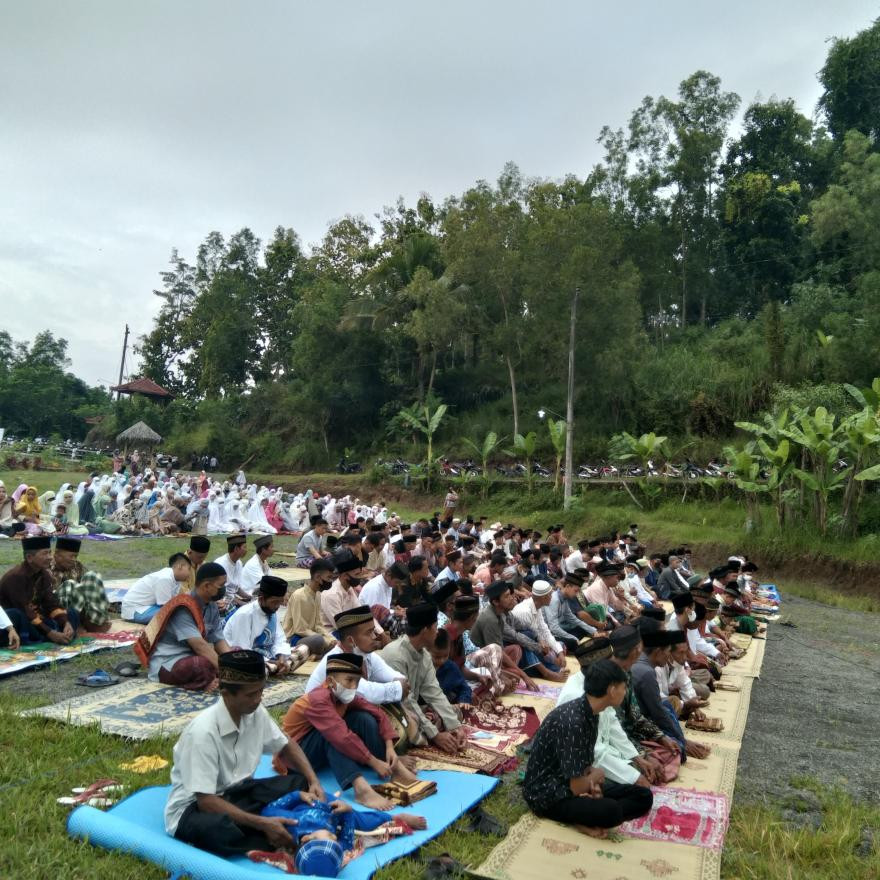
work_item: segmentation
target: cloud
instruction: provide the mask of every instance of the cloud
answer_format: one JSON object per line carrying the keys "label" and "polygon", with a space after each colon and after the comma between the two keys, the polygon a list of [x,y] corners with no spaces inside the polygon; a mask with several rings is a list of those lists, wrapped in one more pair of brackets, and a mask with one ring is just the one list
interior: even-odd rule
{"label": "cloud", "polygon": [[595,140],[602,124],[621,125],[644,94],[674,94],[679,81],[700,67],[713,71],[747,102],[758,96],[793,97],[810,114],[820,93],[814,76],[824,60],[829,35],[849,35],[871,23],[873,2],[747,2],[726,7],[688,3],[602,5],[579,2],[450,2],[445,4],[325,2],[192,3],[38,2],[8,6],[0,39],[0,194],[0,289],[5,327],[17,338],[31,338],[44,327],[69,339],[74,371],[90,382],[115,381],[124,324],[137,335],[148,331],[159,301],[151,294],[174,246],[189,259],[210,229],[228,234],[246,225],[265,240],[277,224],[294,227],[307,244],[320,240],[328,222],[349,212],[371,215],[403,194],[411,202],[424,190],[441,200],[482,178],[494,179],[507,160],[517,161],[525,174],[547,177],[586,173],[601,156]]}

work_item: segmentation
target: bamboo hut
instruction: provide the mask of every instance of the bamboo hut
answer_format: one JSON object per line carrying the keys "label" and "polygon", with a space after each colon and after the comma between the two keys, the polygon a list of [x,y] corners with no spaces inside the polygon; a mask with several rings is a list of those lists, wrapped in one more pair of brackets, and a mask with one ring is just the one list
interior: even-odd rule
{"label": "bamboo hut", "polygon": [[141,420],[121,433],[117,437],[117,443],[122,444],[126,455],[130,446],[134,447],[141,446],[150,448],[154,447],[162,441],[163,438]]}

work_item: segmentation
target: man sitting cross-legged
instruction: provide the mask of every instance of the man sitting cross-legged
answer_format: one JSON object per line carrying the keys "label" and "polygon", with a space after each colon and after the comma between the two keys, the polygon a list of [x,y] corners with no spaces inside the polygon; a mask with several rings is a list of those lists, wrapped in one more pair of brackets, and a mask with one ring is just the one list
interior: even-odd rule
{"label": "man sitting cross-legged", "polygon": [[82,542],[78,538],[60,537],[56,541],[55,548],[49,570],[59,600],[63,606],[74,608],[80,614],[80,626],[88,632],[107,632],[110,628],[109,606],[103,582],[99,574],[93,571],[87,571],[78,558]]}
{"label": "man sitting cross-legged", "polygon": [[537,814],[571,825],[583,833],[597,837],[606,837],[608,829],[644,815],[651,809],[653,798],[650,788],[640,785],[607,782],[603,771],[594,765],[594,748],[596,744],[600,714],[607,708],[620,705],[626,695],[626,673],[609,659],[603,659],[589,665],[584,672],[584,696],[554,708],[543,721],[534,738],[523,787],[523,794],[530,808]]}
{"label": "man sitting cross-legged", "polygon": [[[381,656],[393,668],[406,677],[412,689],[404,702],[404,707],[418,720],[418,739],[426,739],[439,749],[454,755],[466,744],[466,736],[459,717],[440,687],[429,650],[436,641],[438,610],[432,603],[423,603],[406,608],[406,634],[392,642],[381,651]],[[441,730],[427,715],[420,703],[424,704],[434,712],[445,729]]]}
{"label": "man sitting cross-legged", "polygon": [[[224,653],[219,658],[220,697],[215,704],[197,715],[184,730],[174,748],[170,791],[165,810],[165,830],[181,841],[225,856],[291,847],[294,843],[288,828],[291,823],[281,818],[259,815],[263,808],[288,792],[305,790],[307,797],[322,800],[325,796],[314,770],[297,744],[288,739],[261,704],[266,675],[264,658],[257,652],[243,650]],[[260,779],[253,778],[261,756],[278,752],[286,765],[296,769],[297,773]]]}
{"label": "man sitting cross-legged", "polygon": [[186,587],[192,570],[192,562],[185,553],[175,553],[170,556],[167,567],[146,575],[139,579],[124,595],[121,606],[121,615],[124,620],[142,624],[148,624],[160,609],[174,597],[182,592],[187,593]]}
{"label": "man sitting cross-legged", "polygon": [[149,667],[149,680],[193,690],[214,690],[218,682],[219,656],[231,650],[223,635],[223,625],[216,602],[225,596],[225,570],[217,563],[209,562],[198,567],[192,592],[175,596],[162,606],[141,634],[133,647],[143,666]]}
{"label": "man sitting cross-legged", "polygon": [[416,782],[417,778],[396,755],[394,748],[394,731],[384,712],[358,695],[357,690],[363,672],[364,658],[356,654],[339,653],[328,656],[325,683],[296,700],[285,715],[282,726],[284,732],[299,744],[312,765],[318,770],[329,765],[341,789],[353,788],[355,800],[365,806],[380,810],[390,809],[392,803],[373,790],[363,775],[363,767],[370,767],[381,777],[406,785]]}
{"label": "man sitting cross-legged", "polygon": [[229,645],[257,651],[265,657],[269,675],[286,675],[308,660],[309,650],[305,644],[292,649],[278,619],[278,612],[287,593],[288,585],[284,579],[271,575],[264,575],[253,600],[235,609],[227,619],[224,628],[224,638]]}

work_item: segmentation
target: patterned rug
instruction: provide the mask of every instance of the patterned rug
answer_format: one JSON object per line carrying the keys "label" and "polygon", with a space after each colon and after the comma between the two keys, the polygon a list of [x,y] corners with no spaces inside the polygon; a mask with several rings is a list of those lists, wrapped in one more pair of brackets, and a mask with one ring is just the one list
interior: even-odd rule
{"label": "patterned rug", "polygon": [[475,870],[477,874],[499,880],[580,880],[712,880],[720,875],[720,854],[714,850],[696,846],[684,846],[662,840],[627,838],[616,841],[591,838],[566,825],[537,817],[529,811],[509,831],[506,837],[490,854],[486,861]]}
{"label": "patterned rug", "polygon": [[128,633],[117,632],[97,637],[79,637],[69,645],[63,647],[50,642],[22,646],[18,651],[0,650],[0,677],[32,668],[44,666],[72,659],[87,653],[124,648],[133,644],[139,632],[139,628]]}
{"label": "patterned rug", "polygon": [[[21,712],[22,717],[39,716],[77,726],[99,725],[102,732],[136,740],[143,740],[159,736],[176,736],[202,710],[214,704],[217,698],[217,693],[194,692],[147,681],[141,678],[123,680],[120,684],[97,690],[51,705]],[[289,703],[304,693],[304,682],[303,678],[270,679],[264,692],[263,705],[270,706]]]}
{"label": "patterned rug", "polygon": [[652,809],[647,815],[620,825],[619,832],[627,836],[642,839],[700,846],[720,852],[728,823],[729,803],[725,795],[668,787],[653,787],[654,800]]}
{"label": "patterned rug", "polygon": [[540,681],[536,682],[538,690],[534,691],[521,684],[512,692],[515,694],[542,697],[556,701],[562,689],[561,685],[546,684]]}
{"label": "patterned rug", "polygon": [[532,707],[512,706],[488,700],[480,704],[468,707],[462,706],[463,721],[470,743],[492,752],[510,757],[515,756],[517,747],[533,737],[541,723],[536,711]]}
{"label": "patterned rug", "polygon": [[493,752],[478,746],[468,745],[463,752],[452,756],[429,744],[425,746],[408,748],[407,755],[418,759],[418,769],[423,770],[453,770],[469,773],[481,773],[492,777],[516,768],[517,759]]}

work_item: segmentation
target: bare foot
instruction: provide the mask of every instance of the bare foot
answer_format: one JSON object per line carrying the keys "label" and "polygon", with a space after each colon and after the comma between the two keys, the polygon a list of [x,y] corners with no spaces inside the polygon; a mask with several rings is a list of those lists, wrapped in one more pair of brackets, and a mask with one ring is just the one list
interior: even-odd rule
{"label": "bare foot", "polygon": [[558,672],[554,673],[549,671],[545,672],[543,677],[550,681],[561,683],[566,682],[568,675],[567,671],[563,672]]}
{"label": "bare foot", "polygon": [[395,764],[392,770],[392,779],[403,784],[410,784],[417,781],[418,777],[405,765],[398,760]]}
{"label": "bare foot", "polygon": [[418,770],[418,759],[412,756],[399,756],[398,761],[405,767],[414,773]]}
{"label": "bare foot", "polygon": [[608,831],[607,829],[575,824],[573,827],[579,832],[588,836],[601,839],[606,839],[608,836]]}
{"label": "bare foot", "polygon": [[427,821],[425,817],[414,814],[404,813],[397,813],[396,817],[403,821],[411,828],[415,830],[422,830],[427,828]]}
{"label": "bare foot", "polygon": [[392,801],[384,797],[376,792],[371,788],[368,785],[366,789],[355,792],[355,798],[356,802],[371,809],[382,811],[388,811],[392,809],[394,805]]}

